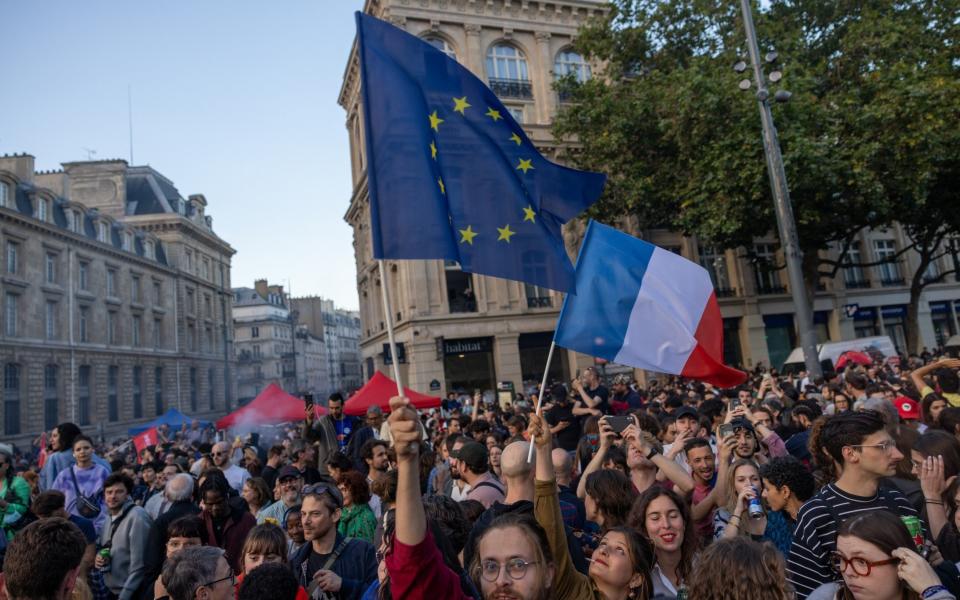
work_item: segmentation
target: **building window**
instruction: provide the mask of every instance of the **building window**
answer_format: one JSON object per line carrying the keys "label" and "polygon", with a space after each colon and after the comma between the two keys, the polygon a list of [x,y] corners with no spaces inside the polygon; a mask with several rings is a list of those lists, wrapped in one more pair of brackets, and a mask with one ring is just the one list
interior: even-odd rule
{"label": "building window", "polygon": [[107,343],[114,346],[117,342],[116,313],[115,311],[107,311]]}
{"label": "building window", "polygon": [[543,308],[552,306],[552,298],[548,289],[527,283],[525,286],[525,290],[528,308]]}
{"label": "building window", "polygon": [[81,365],[78,370],[78,417],[80,425],[89,425],[91,420],[90,410],[91,368],[89,365]]}
{"label": "building window", "polygon": [[213,331],[211,327],[205,327],[205,333],[206,341],[205,339],[206,346],[205,350],[211,353],[215,350],[213,342]]}
{"label": "building window", "polygon": [[215,386],[214,388],[215,374],[214,369],[210,368],[212,369],[208,369],[208,403],[209,409],[213,410],[215,407]]}
{"label": "building window", "polygon": [[504,44],[496,44],[489,49],[486,59],[486,70],[491,89],[499,98],[512,98],[533,99],[532,88],[529,79],[527,62],[521,51],[512,45]]}
{"label": "building window", "polygon": [[89,307],[79,307],[79,313],[78,325],[79,331],[79,339],[80,343],[89,343]]}
{"label": "building window", "polygon": [[194,351],[196,347],[196,340],[195,327],[192,323],[187,325],[187,339],[188,351]]}
{"label": "building window", "polygon": [[251,337],[254,338],[258,338],[259,336],[259,327],[257,326],[252,326],[251,329]]}
{"label": "building window", "polygon": [[776,259],[777,245],[770,243],[759,243],[754,245],[754,257],[753,261],[755,278],[757,286],[758,293],[763,294],[776,294],[785,292],[785,288],[781,285],[778,271],[776,267]]}
{"label": "building window", "polygon": [[899,265],[897,261],[894,257],[897,253],[895,240],[891,239],[880,239],[872,241],[877,261],[887,260],[890,261],[878,265],[877,268],[880,279],[882,285],[889,286],[900,285],[904,283],[903,279],[900,273]]}
{"label": "building window", "polygon": [[698,246],[699,263],[708,273],[714,286],[716,293],[718,297],[725,297],[734,295],[733,291],[730,287],[726,267],[725,253],[714,246]]}
{"label": "building window", "polygon": [[591,78],[591,70],[589,65],[580,54],[574,51],[568,49],[558,53],[555,61],[554,70],[555,77],[559,79],[571,74],[579,83],[583,83],[587,81]]}
{"label": "building window", "polygon": [[71,226],[71,230],[76,233],[82,233],[83,227],[83,216],[81,212],[77,210],[67,212],[72,213],[72,219],[69,223]]}
{"label": "building window", "polygon": [[78,264],[78,289],[86,292],[89,288],[89,263],[81,260]]}
{"label": "building window", "polygon": [[132,346],[136,347],[140,346],[141,342],[141,334],[142,318],[139,316],[133,316],[131,320],[131,327],[132,331],[131,336],[131,340]]}
{"label": "building window", "polygon": [[134,366],[132,376],[132,392],[133,418],[138,419],[143,417],[142,386],[142,366]]}
{"label": "building window", "polygon": [[525,122],[524,117],[524,108],[521,106],[513,106],[507,105],[506,108],[517,123],[522,124]]}
{"label": "building window", "polygon": [[141,303],[141,280],[140,276],[135,275],[131,277],[131,301],[137,303]]}
{"label": "building window", "polygon": [[191,251],[187,250],[185,254],[186,260],[186,272],[192,272],[193,268],[193,255]]}
{"label": "building window", "polygon": [[848,249],[844,257],[844,262],[851,266],[843,267],[843,274],[845,287],[852,289],[869,287],[869,282],[866,277],[862,266],[860,266],[863,261],[860,242],[856,240]]}
{"label": "building window", "polygon": [[196,412],[198,408],[197,371],[197,367],[191,367],[189,371],[189,386],[191,411]]}
{"label": "building window", "polygon": [[462,271],[458,263],[454,261],[447,261],[445,267],[445,275],[449,307],[451,313],[477,312],[476,298],[472,286],[472,275]]}
{"label": "building window", "polygon": [[57,337],[57,303],[52,301],[47,301],[45,305],[45,338],[48,340],[55,340]]}
{"label": "building window", "polygon": [[153,288],[154,304],[157,306],[162,306],[162,287],[160,281],[153,281]]}
{"label": "building window", "polygon": [[4,182],[0,182],[0,207],[8,207],[9,203],[10,185]]}
{"label": "building window", "polygon": [[453,49],[445,39],[436,36],[424,38],[425,41],[445,54],[450,58],[456,60],[456,56]]}
{"label": "building window", "polygon": [[49,218],[49,199],[39,198],[37,206],[37,218],[42,222],[47,222]]}
{"label": "building window", "polygon": [[13,363],[6,363],[4,370],[4,409],[5,413],[4,428],[5,435],[16,435],[20,434],[20,400],[21,392],[20,388],[21,374],[21,365]]}
{"label": "building window", "polygon": [[258,344],[256,344],[252,346],[252,354],[254,358],[255,359],[259,359],[261,356],[261,346]]}
{"label": "building window", "polygon": [[155,412],[157,415],[161,415],[165,412],[165,408],[163,398],[163,367],[155,367],[154,372],[154,394]]}
{"label": "building window", "polygon": [[6,292],[5,299],[5,305],[4,309],[5,315],[5,335],[9,337],[16,337],[18,332],[18,295]]}
{"label": "building window", "polygon": [[204,296],[204,306],[205,310],[204,315],[207,318],[212,318],[212,303],[210,295],[206,294]]}
{"label": "building window", "polygon": [[154,245],[152,241],[146,241],[144,245],[144,253],[146,258],[150,259],[154,259]]}
{"label": "building window", "polygon": [[153,322],[153,347],[157,349],[161,348],[162,344],[162,319],[156,317]]}
{"label": "building window", "polygon": [[194,314],[195,312],[194,292],[191,288],[186,291],[186,310],[187,314]]}
{"label": "building window", "polygon": [[106,243],[110,243],[110,231],[109,224],[105,222],[101,221],[97,223],[97,238],[99,242]]}
{"label": "building window", "polygon": [[45,253],[45,279],[47,284],[55,284],[57,276],[56,273],[56,261],[57,257],[56,254],[50,253]]}
{"label": "building window", "polygon": [[58,365],[51,364],[44,367],[44,429],[49,430],[56,426],[58,422]]}
{"label": "building window", "polygon": [[107,268],[107,297],[117,297],[117,290],[116,286],[117,272],[115,269],[111,269]]}
{"label": "building window", "polygon": [[14,275],[18,273],[19,253],[19,244],[11,241],[7,241],[6,246],[6,269],[8,273]]}
{"label": "building window", "polygon": [[204,257],[201,264],[201,277],[205,280],[209,278],[209,271],[210,263],[208,258]]}
{"label": "building window", "polygon": [[119,420],[118,383],[119,375],[119,366],[108,366],[108,419],[111,422]]}
{"label": "building window", "polygon": [[124,232],[122,236],[122,249],[126,251],[131,251],[133,246],[132,242],[133,238],[132,234],[128,232]]}

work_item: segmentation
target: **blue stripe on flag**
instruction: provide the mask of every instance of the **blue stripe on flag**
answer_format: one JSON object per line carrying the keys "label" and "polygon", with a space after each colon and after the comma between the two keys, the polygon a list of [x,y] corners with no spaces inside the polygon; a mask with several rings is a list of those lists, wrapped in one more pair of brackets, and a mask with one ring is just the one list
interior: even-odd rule
{"label": "blue stripe on flag", "polygon": [[612,361],[621,349],[628,327],[631,313],[639,292],[650,259],[656,247],[610,227],[590,220],[576,265],[576,295],[567,293],[555,333],[555,342],[563,347]]}

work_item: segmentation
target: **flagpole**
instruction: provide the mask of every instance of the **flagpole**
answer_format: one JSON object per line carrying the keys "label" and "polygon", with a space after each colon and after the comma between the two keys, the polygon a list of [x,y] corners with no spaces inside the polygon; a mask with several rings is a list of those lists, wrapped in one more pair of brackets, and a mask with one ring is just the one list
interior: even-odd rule
{"label": "flagpole", "polygon": [[[555,347],[555,341],[552,341],[549,349],[543,376],[536,406],[535,413],[539,416],[541,416],[541,411],[542,399],[546,389],[547,381],[550,367]],[[534,449],[534,444],[532,439],[530,442],[527,460],[528,464],[532,461]]]}
{"label": "flagpole", "polygon": [[378,266],[381,284],[382,296],[385,314],[385,321],[387,330],[389,347],[394,377],[397,386],[398,396],[404,396],[403,385],[399,368],[399,358],[397,353],[393,327],[392,312],[384,263],[384,259],[378,259]]}

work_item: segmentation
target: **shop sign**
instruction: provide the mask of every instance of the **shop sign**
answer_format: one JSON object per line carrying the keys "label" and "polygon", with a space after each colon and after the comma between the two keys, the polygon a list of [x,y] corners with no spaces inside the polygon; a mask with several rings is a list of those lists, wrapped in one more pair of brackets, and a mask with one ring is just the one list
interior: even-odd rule
{"label": "shop sign", "polygon": [[483,353],[492,352],[492,338],[465,338],[467,339],[444,340],[444,353],[447,355],[454,355],[474,353]]}

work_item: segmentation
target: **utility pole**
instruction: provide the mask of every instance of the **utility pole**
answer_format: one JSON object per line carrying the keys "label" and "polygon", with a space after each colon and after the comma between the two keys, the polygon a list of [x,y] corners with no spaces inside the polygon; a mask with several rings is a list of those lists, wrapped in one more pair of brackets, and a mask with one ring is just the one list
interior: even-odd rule
{"label": "utility pole", "polygon": [[779,234],[784,253],[792,298],[795,306],[799,332],[807,370],[810,378],[822,376],[817,347],[816,334],[813,325],[812,311],[805,289],[802,268],[802,259],[792,207],[779,143],[769,102],[769,92],[766,86],[752,15],[750,0],[740,0],[750,60],[752,64],[763,131],[763,141],[769,179],[774,200]]}

